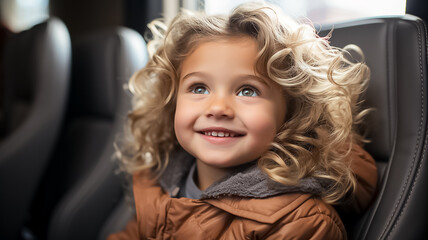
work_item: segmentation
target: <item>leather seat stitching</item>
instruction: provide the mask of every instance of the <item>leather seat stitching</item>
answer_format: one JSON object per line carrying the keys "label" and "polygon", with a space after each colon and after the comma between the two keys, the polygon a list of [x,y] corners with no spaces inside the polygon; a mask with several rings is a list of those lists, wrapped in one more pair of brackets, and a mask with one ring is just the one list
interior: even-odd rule
{"label": "leather seat stitching", "polygon": [[[400,196],[394,207],[394,209],[387,222],[379,238],[380,240],[384,236],[389,237],[392,230],[388,232],[387,231],[389,227],[393,221],[394,216],[396,216],[396,212],[398,211],[399,206],[402,201],[406,187],[408,184],[413,167],[414,168],[417,152],[418,146],[420,145],[421,133],[422,126],[423,122],[424,113],[423,109],[424,105],[423,103],[424,99],[423,90],[423,76],[421,76],[421,86],[422,84],[421,93],[421,100],[422,104],[421,109],[421,115],[418,132],[417,139],[413,156],[412,163],[408,172],[405,183],[401,190],[400,195]],[[419,58],[419,63],[421,69],[422,65],[421,62],[420,31],[418,27],[417,26],[418,32],[418,39],[419,53],[420,57]],[[394,227],[398,219],[398,217],[397,217],[392,228]]]}
{"label": "leather seat stitching", "polygon": [[[397,219],[396,219],[392,228],[389,232],[386,237],[388,239],[390,238],[392,233],[395,229],[404,211],[407,207],[408,200],[412,194],[420,172],[421,167],[424,162],[425,152],[426,154],[427,140],[428,134],[427,132],[425,139],[420,163],[418,165],[417,171],[414,180],[411,184],[412,185],[409,194],[405,196],[405,200],[404,204],[399,213]],[[419,128],[418,137],[418,143],[419,143],[421,129],[423,124],[424,113],[424,80],[423,75],[422,52],[422,46],[421,33],[420,29],[417,24],[414,24],[418,30],[418,36],[419,58],[420,75],[421,85],[421,120]],[[416,158],[416,151],[419,144],[417,144],[415,150],[415,154],[409,174],[406,180],[406,186],[408,182],[413,168],[415,164]],[[403,188],[402,194],[404,191],[404,186]],[[400,196],[400,199],[404,196]],[[397,210],[394,210],[394,214],[395,212]],[[426,37],[426,30],[425,35]]]}

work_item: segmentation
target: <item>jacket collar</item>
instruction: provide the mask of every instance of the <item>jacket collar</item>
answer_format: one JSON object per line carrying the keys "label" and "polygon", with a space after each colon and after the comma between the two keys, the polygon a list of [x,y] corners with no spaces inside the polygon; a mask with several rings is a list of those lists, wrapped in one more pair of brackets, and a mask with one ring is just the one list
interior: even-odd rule
{"label": "jacket collar", "polygon": [[[226,176],[222,179],[211,186],[202,193],[201,199],[218,198],[222,196],[233,196],[247,198],[265,198],[287,193],[306,193],[318,196],[327,189],[330,182],[316,178],[307,178],[301,179],[297,185],[285,185],[272,180],[269,176],[260,170],[255,162],[251,163],[245,164],[232,169],[231,173]],[[160,176],[159,183],[171,196],[175,197],[179,189],[183,184],[191,168],[195,161],[194,157],[180,149],[170,155],[175,157],[170,160],[163,174]]]}

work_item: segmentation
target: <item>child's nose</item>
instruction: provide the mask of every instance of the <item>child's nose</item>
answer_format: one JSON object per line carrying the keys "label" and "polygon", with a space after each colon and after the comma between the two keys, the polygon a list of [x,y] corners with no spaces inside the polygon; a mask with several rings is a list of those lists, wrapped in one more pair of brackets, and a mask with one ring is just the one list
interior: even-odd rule
{"label": "child's nose", "polygon": [[224,96],[213,96],[206,113],[207,117],[224,118],[233,118],[234,116],[234,111],[231,100]]}

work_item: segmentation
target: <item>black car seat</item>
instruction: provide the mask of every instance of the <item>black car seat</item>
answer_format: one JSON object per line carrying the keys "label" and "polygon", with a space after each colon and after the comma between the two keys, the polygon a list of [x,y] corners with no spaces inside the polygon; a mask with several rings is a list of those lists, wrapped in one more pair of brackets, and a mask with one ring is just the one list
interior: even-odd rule
{"label": "black car seat", "polygon": [[[427,130],[428,109],[427,58],[427,32],[423,21],[416,17],[409,15],[399,17],[375,18],[355,21],[335,25],[331,41],[332,46],[343,47],[348,44],[355,44],[362,48],[367,63],[371,70],[371,79],[365,98],[365,105],[375,109],[367,119],[369,130],[368,138],[372,141],[366,147],[376,160],[379,170],[379,180],[378,193],[374,203],[364,215],[356,217],[343,216],[350,239],[425,239],[428,233],[428,207]],[[326,35],[328,28],[320,35]]]}
{"label": "black car seat", "polygon": [[3,88],[0,94],[3,102],[0,143],[0,239],[16,239],[20,234],[21,229],[32,199],[58,135],[63,118],[69,84],[71,61],[71,47],[69,33],[63,22],[56,18],[52,18],[25,31],[11,35],[7,40],[2,58],[3,75],[1,79]]}
{"label": "black car seat", "polygon": [[130,95],[124,88],[133,73],[144,66],[148,58],[145,43],[141,35],[134,31],[126,28],[114,28],[94,32],[89,35],[73,39],[72,45],[73,49],[72,78],[69,106],[67,112],[67,120],[44,181],[39,191],[39,195],[33,205],[33,222],[40,225],[31,227],[41,239],[96,239],[102,225],[123,194],[123,184],[122,177],[116,173],[118,169],[118,165],[114,158],[114,143],[117,139],[117,135],[123,131],[127,113],[130,109]]}

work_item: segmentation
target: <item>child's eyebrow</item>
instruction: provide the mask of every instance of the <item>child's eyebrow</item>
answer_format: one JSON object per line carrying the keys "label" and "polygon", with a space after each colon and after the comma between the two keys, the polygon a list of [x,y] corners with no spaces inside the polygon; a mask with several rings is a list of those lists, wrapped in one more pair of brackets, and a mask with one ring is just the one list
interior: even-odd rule
{"label": "child's eyebrow", "polygon": [[267,86],[268,87],[270,87],[270,85],[268,81],[263,78],[260,77],[256,75],[249,74],[243,74],[245,75],[240,75],[236,78],[238,79],[241,80],[254,80],[263,84]]}
{"label": "child's eyebrow", "polygon": [[188,74],[186,74],[182,79],[181,77],[181,81],[183,81],[187,79],[188,78],[193,77],[206,78],[204,79],[210,78],[212,77],[208,76],[210,75],[202,72],[192,72]]}

